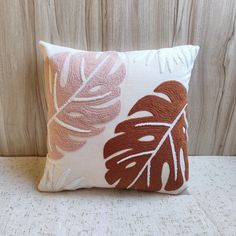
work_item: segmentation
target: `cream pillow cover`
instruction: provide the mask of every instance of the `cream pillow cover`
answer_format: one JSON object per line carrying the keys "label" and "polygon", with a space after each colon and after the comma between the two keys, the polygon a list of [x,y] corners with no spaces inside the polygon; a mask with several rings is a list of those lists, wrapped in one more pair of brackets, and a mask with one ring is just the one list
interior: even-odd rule
{"label": "cream pillow cover", "polygon": [[192,68],[199,49],[199,47],[189,45],[153,50],[122,52],[107,51],[103,52],[82,51],[40,42],[40,47],[44,53],[46,94],[48,109],[48,153],[44,173],[38,187],[40,191],[57,191],[96,187],[141,190],[177,194],[186,188],[189,177],[187,146],[187,132],[188,126],[186,110],[187,106],[187,91]]}

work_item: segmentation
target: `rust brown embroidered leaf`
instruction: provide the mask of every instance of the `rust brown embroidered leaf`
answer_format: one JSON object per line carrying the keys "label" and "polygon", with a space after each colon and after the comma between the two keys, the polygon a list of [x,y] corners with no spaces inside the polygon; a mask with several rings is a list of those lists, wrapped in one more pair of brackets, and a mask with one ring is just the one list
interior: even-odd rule
{"label": "rust brown embroidered leaf", "polygon": [[125,66],[120,59],[117,52],[107,52],[103,53],[95,52],[82,52],[75,51],[71,52],[65,52],[56,54],[45,61],[45,70],[47,78],[46,82],[48,83],[46,87],[48,110],[48,155],[50,158],[57,159],[62,157],[64,152],[72,151],[76,150],[85,144],[87,137],[93,136],[102,132],[105,127],[100,125],[108,122],[115,118],[120,113],[120,99],[119,101],[120,90],[119,86],[125,77]]}
{"label": "rust brown embroidered leaf", "polygon": [[[116,136],[108,141],[104,147],[104,157],[106,160],[106,167],[108,170],[105,176],[108,183],[118,188],[128,188],[149,191],[173,191],[179,189],[188,178],[187,140],[187,117],[186,119],[187,93],[185,88],[181,83],[174,81],[170,81],[160,84],[154,91],[155,94],[146,96],[140,99],[133,107],[129,113],[130,119],[121,122],[115,129]],[[136,117],[138,112],[142,112],[143,116]],[[135,114],[136,118],[132,118]]]}

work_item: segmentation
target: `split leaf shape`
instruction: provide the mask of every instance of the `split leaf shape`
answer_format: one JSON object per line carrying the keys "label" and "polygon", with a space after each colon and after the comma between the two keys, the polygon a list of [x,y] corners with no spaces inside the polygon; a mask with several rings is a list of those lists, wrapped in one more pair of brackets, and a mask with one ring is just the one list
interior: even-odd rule
{"label": "split leaf shape", "polygon": [[49,158],[58,159],[64,156],[64,152],[76,151],[86,143],[86,138],[100,134],[104,129],[103,125],[116,117],[120,111],[120,103],[119,98],[120,94],[120,90],[119,86],[125,77],[125,66],[119,57],[118,53],[114,52],[106,52],[102,53],[96,52],[82,52],[74,51],[72,52],[65,52],[54,55],[45,61],[45,70],[47,83],[46,87],[48,110],[48,154]]}
{"label": "split leaf shape", "polygon": [[[105,176],[108,183],[118,188],[133,189],[148,191],[174,191],[179,189],[188,178],[187,134],[187,119],[186,115],[187,99],[187,92],[184,86],[180,83],[176,81],[168,81],[161,84],[154,90],[154,94],[143,97],[134,105],[128,114],[131,118],[118,124],[115,130],[116,136],[108,141],[104,147],[104,157],[106,160],[106,167],[108,170]],[[138,111],[140,115],[137,118]]]}

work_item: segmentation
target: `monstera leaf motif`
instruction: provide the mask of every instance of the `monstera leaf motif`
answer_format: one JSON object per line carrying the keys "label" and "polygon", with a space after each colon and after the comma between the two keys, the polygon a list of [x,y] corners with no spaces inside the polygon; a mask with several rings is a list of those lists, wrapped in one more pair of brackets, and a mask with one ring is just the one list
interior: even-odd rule
{"label": "monstera leaf motif", "polygon": [[153,95],[149,95],[142,98],[133,106],[128,115],[134,117],[119,123],[115,130],[116,136],[108,141],[104,147],[104,157],[106,160],[106,167],[108,170],[105,176],[107,182],[119,188],[128,188],[150,191],[174,191],[180,188],[188,178],[187,140],[187,127],[186,108],[187,104],[186,97],[187,96],[185,87],[181,83],[174,81],[169,81],[163,83],[156,88]]}
{"label": "monstera leaf motif", "polygon": [[125,67],[116,52],[107,52],[103,53],[93,52],[81,52],[75,51],[73,52],[65,52],[54,55],[45,61],[45,66],[46,80],[48,83],[46,87],[48,110],[48,157],[55,159],[61,158],[65,152],[76,150],[84,145],[88,137],[100,134],[104,128],[103,124],[112,120],[120,113],[120,102],[119,100],[120,90],[119,86],[125,77]]}

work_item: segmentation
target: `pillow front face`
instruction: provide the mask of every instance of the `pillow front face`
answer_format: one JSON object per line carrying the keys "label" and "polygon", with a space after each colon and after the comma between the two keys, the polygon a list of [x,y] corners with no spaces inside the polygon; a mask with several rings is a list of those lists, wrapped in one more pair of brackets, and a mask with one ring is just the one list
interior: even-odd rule
{"label": "pillow front face", "polygon": [[44,54],[46,95],[48,107],[48,154],[44,173],[39,185],[39,191],[59,191],[95,187],[129,189],[178,194],[186,188],[189,175],[188,171],[187,134],[188,125],[186,112],[188,84],[193,66],[199,47],[190,45],[164,49],[126,52],[91,52],[62,47],[40,42],[41,47]]}

